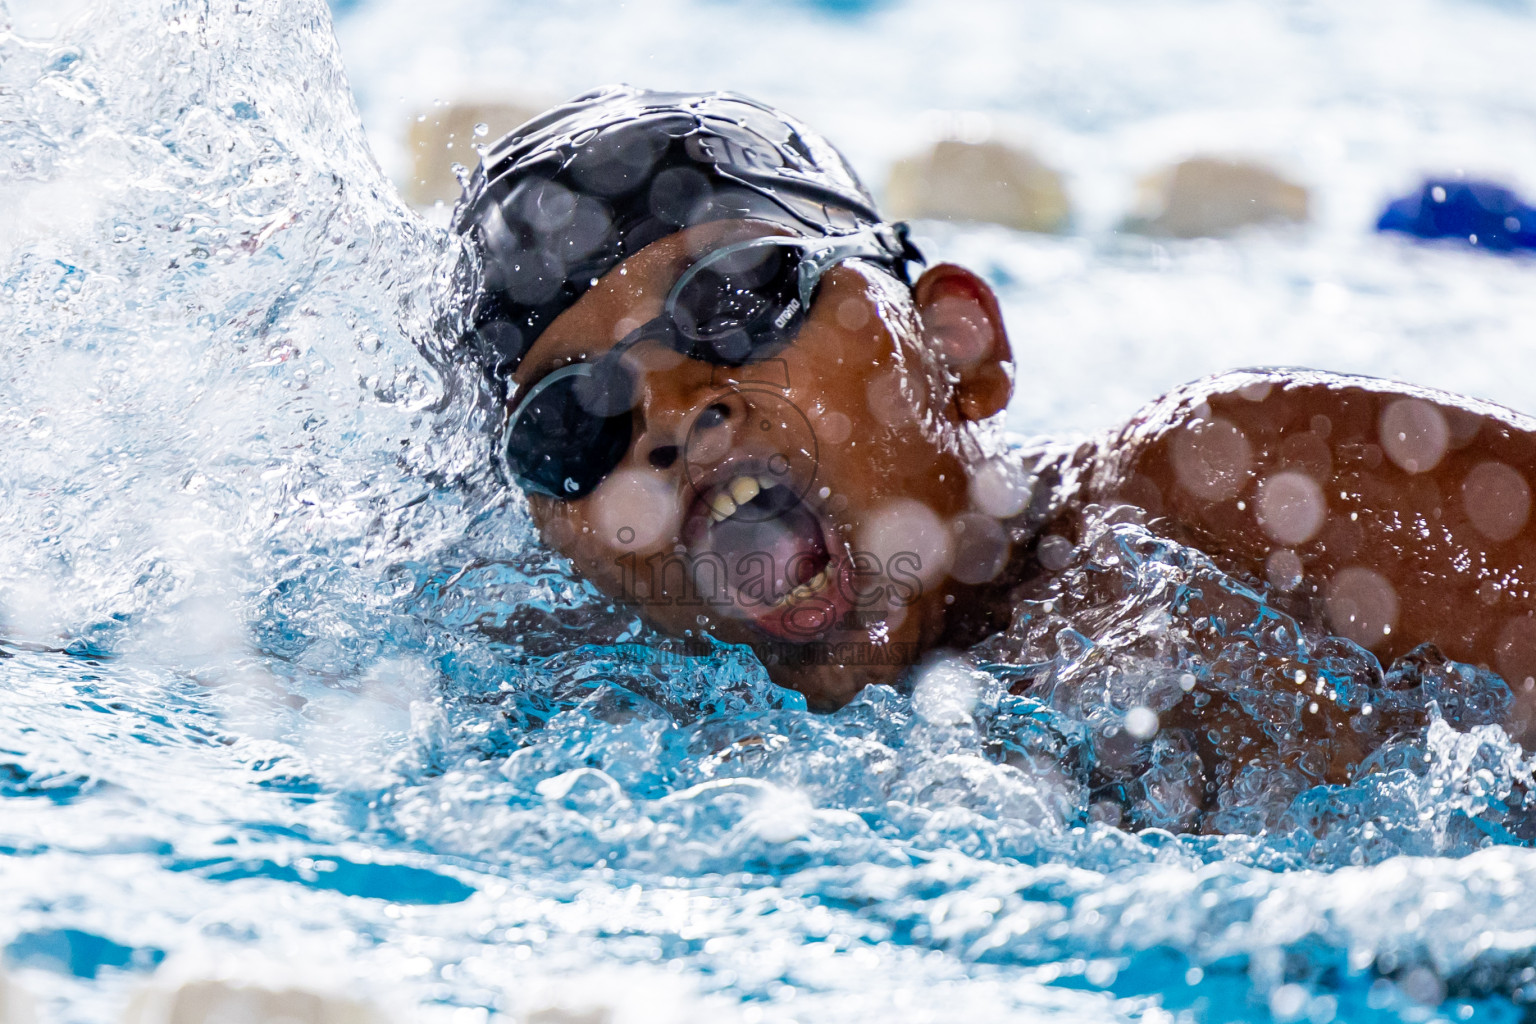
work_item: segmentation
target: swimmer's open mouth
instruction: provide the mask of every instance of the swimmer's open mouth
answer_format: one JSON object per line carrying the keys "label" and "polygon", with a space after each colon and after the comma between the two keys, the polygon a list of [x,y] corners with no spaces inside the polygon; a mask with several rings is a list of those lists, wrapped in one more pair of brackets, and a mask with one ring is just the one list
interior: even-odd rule
{"label": "swimmer's open mouth", "polygon": [[840,562],[829,547],[827,523],[792,488],[776,481],[772,475],[741,467],[699,494],[691,508],[683,531],[698,592],[726,617],[746,620],[778,639],[810,640],[829,629],[843,611],[839,583]]}

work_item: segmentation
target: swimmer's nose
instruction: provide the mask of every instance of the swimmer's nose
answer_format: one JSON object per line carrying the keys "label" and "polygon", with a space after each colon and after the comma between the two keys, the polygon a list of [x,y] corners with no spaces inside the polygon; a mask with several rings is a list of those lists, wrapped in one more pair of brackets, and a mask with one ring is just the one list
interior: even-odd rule
{"label": "swimmer's nose", "polygon": [[722,394],[704,377],[694,381],[675,371],[671,373],[649,373],[644,379],[639,397],[637,432],[633,450],[635,456],[656,470],[671,470],[681,462],[714,461],[725,455],[734,443],[737,424],[743,421],[745,409],[742,397],[734,393]]}
{"label": "swimmer's nose", "polygon": [[731,449],[736,434],[735,425],[744,418],[739,399],[729,396],[706,402],[680,415],[642,407],[643,426],[635,448],[654,469],[670,470],[685,456],[691,462],[715,462]]}
{"label": "swimmer's nose", "polygon": [[663,444],[652,448],[647,456],[648,462],[655,468],[665,470],[675,464],[679,455],[679,449],[678,445]]}

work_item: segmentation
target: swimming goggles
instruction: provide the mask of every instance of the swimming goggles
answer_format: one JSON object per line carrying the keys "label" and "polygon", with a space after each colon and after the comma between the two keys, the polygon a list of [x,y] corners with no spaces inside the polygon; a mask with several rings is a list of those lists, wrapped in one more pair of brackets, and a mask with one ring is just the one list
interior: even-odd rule
{"label": "swimming goggles", "polygon": [[596,361],[570,364],[541,377],[521,398],[506,422],[501,447],[508,471],[523,489],[571,501],[591,493],[623,460],[631,444],[636,387],[633,372],[621,361],[624,353],[642,340],[657,340],[685,356],[718,366],[737,366],[767,358],[794,338],[804,321],[821,278],[833,265],[848,258],[864,258],[889,266],[905,259],[920,259],[901,224],[839,236],[812,238],[769,235],[711,250],[682,273],[665,298],[661,315],[637,328]]}

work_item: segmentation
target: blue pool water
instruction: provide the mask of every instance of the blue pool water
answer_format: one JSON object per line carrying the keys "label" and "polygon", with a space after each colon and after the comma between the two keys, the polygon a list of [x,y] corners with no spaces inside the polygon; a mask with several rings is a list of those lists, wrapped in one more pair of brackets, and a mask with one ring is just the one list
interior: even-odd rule
{"label": "blue pool water", "polygon": [[[1253,592],[1128,520],[1100,521],[1053,604],[1027,607],[1009,634],[829,716],[813,715],[737,650],[691,655],[606,603],[534,542],[521,503],[486,474],[475,387],[435,341],[433,298],[453,256],[441,231],[403,206],[370,149],[324,3],[161,2],[79,9],[57,27],[35,8],[0,12],[0,294],[7,338],[0,364],[0,561],[0,945],[7,970],[39,998],[44,1020],[111,1021],[155,971],[242,970],[259,961],[282,979],[369,996],[401,1020],[461,1024],[607,1006],[613,1021],[1516,1020],[1536,991],[1536,856],[1528,847],[1533,762],[1494,726],[1503,684],[1459,665],[1377,666],[1358,648],[1301,632]],[[1528,362],[1531,264],[1370,237],[1371,183],[1416,174],[1401,141],[1365,145],[1313,231],[1171,247],[1118,238],[1095,160],[1178,106],[1156,90],[1104,120],[1056,117],[1060,153],[1082,156],[1084,208],[1075,234],[1052,240],[929,225],[934,251],[978,264],[998,282],[1020,339],[1041,349],[1010,419],[1018,430],[1093,429],[1208,362],[1311,362],[1394,373],[1536,408]],[[1125,715],[1193,691],[1238,705],[1272,732],[1275,756],[1230,783],[1217,818],[1188,807],[1189,754],[1155,736],[1127,744]],[[1393,734],[1352,784],[1330,787],[1286,733],[1311,708],[1265,705],[1264,674],[1300,667],[1328,686],[1329,713]],[[1472,118],[1501,83],[1494,63],[1439,107],[1473,119],[1426,126],[1429,149],[1487,152],[1536,111],[1528,86]],[[1364,46],[1352,16],[1236,5],[1228,27],[1238,43],[1279,17],[1289,48]],[[1327,89],[1277,99],[1369,136],[1370,69],[1345,61]],[[1423,3],[1408,9],[1417,29],[1494,26],[1496,48],[1536,38],[1525,7]],[[389,28],[363,3],[344,14],[341,38],[377,44],[357,62],[365,106]],[[825,23],[829,33],[911,33],[917,5],[883,5]],[[1237,653],[1212,663],[1194,638],[1218,619]],[[1227,117],[1198,95],[1181,139]],[[879,168],[880,148],[856,132],[849,147]],[[1317,173],[1349,165],[1319,140]]]}

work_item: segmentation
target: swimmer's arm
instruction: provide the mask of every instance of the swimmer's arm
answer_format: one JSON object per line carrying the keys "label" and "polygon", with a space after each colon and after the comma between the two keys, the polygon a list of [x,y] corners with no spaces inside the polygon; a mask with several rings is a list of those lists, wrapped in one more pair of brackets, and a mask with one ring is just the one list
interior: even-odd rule
{"label": "swimmer's arm", "polygon": [[1307,371],[1242,371],[1198,381],[1151,404],[1103,446],[1084,494],[1091,501],[1132,503],[1161,518],[1167,534],[1213,555],[1223,567],[1267,582],[1286,609],[1362,644],[1387,662],[1428,641],[1456,660],[1487,665],[1502,674],[1516,694],[1520,732],[1536,720],[1536,522],[1532,522],[1532,481],[1536,481],[1536,420],[1488,403],[1387,381]]}

